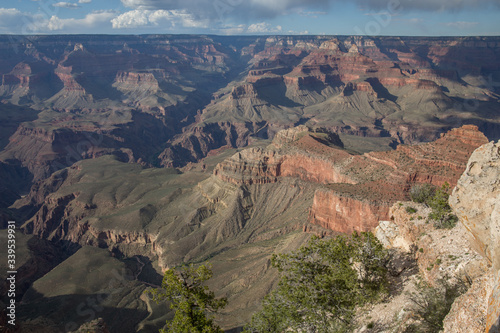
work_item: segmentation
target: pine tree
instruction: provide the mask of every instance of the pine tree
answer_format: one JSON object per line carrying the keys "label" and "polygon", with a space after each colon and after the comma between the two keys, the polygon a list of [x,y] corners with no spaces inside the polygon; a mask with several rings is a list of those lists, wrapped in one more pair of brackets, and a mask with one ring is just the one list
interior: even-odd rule
{"label": "pine tree", "polygon": [[226,305],[227,301],[225,298],[216,299],[213,291],[211,291],[203,283],[211,278],[213,274],[210,265],[202,265],[196,268],[192,265],[182,267],[179,271],[167,270],[164,275],[161,289],[150,289],[146,291],[152,295],[152,299],[158,303],[166,300],[170,302],[170,308],[175,311],[174,319],[167,323],[167,328],[160,330],[160,333],[221,333],[223,332],[214,322],[212,317],[206,313],[215,313]]}

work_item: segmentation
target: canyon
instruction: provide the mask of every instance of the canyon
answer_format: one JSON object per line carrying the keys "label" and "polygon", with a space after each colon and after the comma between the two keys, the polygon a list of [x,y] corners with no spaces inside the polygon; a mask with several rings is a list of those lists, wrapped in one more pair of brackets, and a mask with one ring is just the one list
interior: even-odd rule
{"label": "canyon", "polygon": [[[162,272],[188,262],[212,262],[215,277],[208,285],[220,296],[228,297],[229,305],[216,320],[227,331],[240,329],[258,307],[259,302],[277,282],[277,272],[270,266],[269,256],[297,249],[313,235],[324,237],[356,231],[373,231],[382,222],[399,214],[394,205],[409,198],[408,191],[414,184],[465,186],[459,181],[474,150],[500,137],[500,120],[497,115],[500,99],[500,37],[453,37],[267,36],[220,36],[168,35],[110,36],[71,35],[65,36],[23,36],[13,48],[9,36],[0,36],[0,125],[3,131],[0,135],[0,223],[15,220],[19,228],[23,287],[19,292],[21,329],[39,332],[73,331],[97,321],[112,331],[156,332],[171,315],[166,306],[156,305],[141,293],[148,287],[160,285]],[[471,226],[467,228],[481,235],[477,245],[491,261],[492,235]],[[81,308],[92,308],[93,316],[81,316]],[[48,301],[50,309],[37,310]],[[62,292],[50,288],[56,282]],[[87,303],[90,296],[98,306]]]}

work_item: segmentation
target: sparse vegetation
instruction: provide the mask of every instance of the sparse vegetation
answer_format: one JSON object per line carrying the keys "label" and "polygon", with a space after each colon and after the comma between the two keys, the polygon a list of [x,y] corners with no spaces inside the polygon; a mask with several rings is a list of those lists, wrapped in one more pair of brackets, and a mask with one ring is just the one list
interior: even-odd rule
{"label": "sparse vegetation", "polygon": [[429,184],[418,184],[413,186],[410,190],[410,196],[412,201],[419,203],[427,203],[429,199],[433,197],[435,193],[436,189],[433,185]]}
{"label": "sparse vegetation", "polygon": [[417,212],[417,210],[415,208],[411,207],[407,206],[409,207],[406,207],[406,212],[410,214],[413,214]]}
{"label": "sparse vegetation", "polygon": [[451,285],[445,280],[439,280],[435,288],[423,282],[417,283],[417,292],[409,294],[410,299],[414,305],[415,314],[421,321],[421,325],[413,325],[409,331],[407,328],[406,332],[414,332],[418,333],[422,332],[429,333],[440,332],[443,328],[443,323],[444,319],[449,312],[455,299],[466,291],[467,287],[465,283],[460,283],[456,285]]}
{"label": "sparse vegetation", "polygon": [[272,258],[272,265],[278,269],[282,276],[277,289],[267,296],[263,302],[263,309],[254,315],[245,332],[282,332],[288,330],[310,332],[347,332],[354,314],[355,307],[377,299],[387,291],[386,264],[388,256],[387,252],[372,233],[354,233],[352,237],[338,236],[332,239],[324,240],[314,237],[307,245],[292,253],[277,255]]}
{"label": "sparse vegetation", "polygon": [[424,203],[432,209],[432,211],[429,215],[429,218],[433,220],[435,228],[446,229],[454,228],[458,220],[457,216],[453,214],[451,208],[448,203],[448,201],[450,190],[450,186],[448,183],[444,183],[442,187],[438,189],[429,184],[416,185],[411,188],[410,195],[414,202]]}
{"label": "sparse vegetation", "polygon": [[172,321],[167,322],[167,330],[161,329],[159,333],[222,333],[223,331],[213,322],[213,318],[207,316],[207,312],[215,313],[226,305],[227,301],[225,298],[216,299],[214,293],[202,284],[213,276],[210,265],[202,265],[196,268],[192,265],[182,267],[179,271],[167,270],[164,275],[162,283],[162,289],[148,289],[147,293],[151,294],[154,301],[159,302],[166,300],[170,302],[170,308],[175,311],[175,315]]}

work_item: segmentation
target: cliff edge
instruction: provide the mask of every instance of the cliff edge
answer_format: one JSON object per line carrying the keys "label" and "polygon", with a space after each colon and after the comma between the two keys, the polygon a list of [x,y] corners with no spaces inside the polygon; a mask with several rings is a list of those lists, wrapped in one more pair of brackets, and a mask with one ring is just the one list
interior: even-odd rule
{"label": "cliff edge", "polygon": [[[500,141],[496,143],[491,142],[480,147],[472,154],[465,171],[457,183],[449,202],[462,223],[469,232],[472,243],[491,263],[491,269],[481,280],[475,281],[468,294],[477,293],[469,296],[481,299],[488,307],[486,317],[486,333],[500,332],[500,247],[499,243],[500,237]],[[466,304],[455,304],[454,308],[462,307]]]}

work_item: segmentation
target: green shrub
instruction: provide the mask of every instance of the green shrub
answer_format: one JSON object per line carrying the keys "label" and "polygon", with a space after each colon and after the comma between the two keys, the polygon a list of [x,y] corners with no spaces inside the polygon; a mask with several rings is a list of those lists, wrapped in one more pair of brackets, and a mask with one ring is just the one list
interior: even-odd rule
{"label": "green shrub", "polygon": [[458,219],[452,212],[451,208],[448,203],[450,189],[450,185],[446,182],[441,188],[437,190],[431,200],[427,203],[432,210],[432,211],[429,217],[434,220],[434,224],[436,228],[440,228],[449,229],[453,228],[457,224]]}
{"label": "green shrub", "polygon": [[410,196],[412,201],[419,203],[427,203],[428,200],[434,196],[436,190],[435,186],[434,186],[430,184],[418,184],[411,187],[410,192]]}
{"label": "green shrub", "polygon": [[165,301],[169,301],[171,309],[175,311],[174,317],[171,321],[167,321],[167,330],[161,329],[160,333],[174,332],[177,333],[223,333],[222,329],[214,323],[213,319],[207,312],[214,313],[223,308],[227,303],[226,298],[222,298],[216,299],[213,291],[210,291],[203,283],[213,276],[210,264],[197,267],[191,264],[188,266],[184,266],[177,271],[173,269],[167,270],[164,275],[161,288],[155,289],[148,289],[144,292],[151,295],[153,300],[159,303]]}
{"label": "green shrub", "polygon": [[417,211],[415,208],[411,207],[407,206],[409,207],[406,207],[406,212],[412,214],[416,213]]}
{"label": "green shrub", "polygon": [[273,256],[271,263],[282,274],[277,289],[264,298],[262,309],[253,316],[250,324],[245,328],[245,332],[348,332],[352,331],[350,325],[355,312],[355,307],[377,299],[387,292],[387,265],[388,253],[372,233],[354,233],[351,238],[341,235],[324,241],[314,236],[309,243],[295,252]]}
{"label": "green shrub", "polygon": [[432,209],[432,211],[428,217],[434,221],[434,226],[439,229],[450,229],[454,227],[458,221],[457,215],[452,214],[452,210],[448,203],[450,190],[450,186],[446,181],[441,188],[437,189],[432,185],[424,184],[414,185],[409,192],[413,202],[424,203]]}

